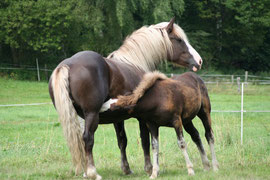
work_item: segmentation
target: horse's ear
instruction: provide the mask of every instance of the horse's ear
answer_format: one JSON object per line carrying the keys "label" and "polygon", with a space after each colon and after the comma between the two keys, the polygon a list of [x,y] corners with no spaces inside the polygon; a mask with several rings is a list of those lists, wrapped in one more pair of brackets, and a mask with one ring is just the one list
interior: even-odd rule
{"label": "horse's ear", "polygon": [[173,17],[170,21],[166,28],[167,33],[170,34],[173,30],[173,26],[175,21],[175,17]]}

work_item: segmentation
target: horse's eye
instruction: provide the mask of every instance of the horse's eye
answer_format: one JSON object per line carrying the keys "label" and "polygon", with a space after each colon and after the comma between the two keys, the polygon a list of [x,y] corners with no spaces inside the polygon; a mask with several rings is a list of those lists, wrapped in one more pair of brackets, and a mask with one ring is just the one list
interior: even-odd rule
{"label": "horse's eye", "polygon": [[177,39],[178,42],[182,42],[182,39]]}

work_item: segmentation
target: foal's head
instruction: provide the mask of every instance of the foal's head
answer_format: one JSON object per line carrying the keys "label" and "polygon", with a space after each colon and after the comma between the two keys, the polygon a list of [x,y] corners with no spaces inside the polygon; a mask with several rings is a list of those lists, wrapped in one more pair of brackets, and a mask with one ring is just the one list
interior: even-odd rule
{"label": "foal's head", "polygon": [[184,32],[178,25],[174,24],[174,19],[175,18],[171,19],[169,23],[167,22],[160,23],[156,25],[155,26],[155,27],[160,28],[165,28],[169,38],[172,44],[172,52],[168,54],[168,60],[174,63],[175,64],[186,67],[193,71],[196,71],[200,69],[202,65],[202,59],[201,57],[195,49],[190,45],[186,36]]}

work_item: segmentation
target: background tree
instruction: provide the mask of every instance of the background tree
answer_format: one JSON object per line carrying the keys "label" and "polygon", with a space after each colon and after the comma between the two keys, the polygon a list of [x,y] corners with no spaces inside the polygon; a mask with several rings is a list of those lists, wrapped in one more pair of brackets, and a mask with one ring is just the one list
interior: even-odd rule
{"label": "background tree", "polygon": [[127,35],[144,25],[148,25],[170,20],[171,17],[175,16],[177,22],[186,32],[192,45],[200,53],[204,60],[204,64],[203,68],[208,68],[222,70],[228,72],[228,68],[232,70],[243,69],[255,72],[262,71],[268,71],[270,67],[270,62],[268,59],[270,55],[270,19],[270,0],[253,1],[251,0],[205,0],[201,1],[191,0],[187,1],[181,0],[168,0],[164,1],[160,0],[153,1],[149,0],[83,0],[79,1],[75,0],[0,0],[0,61],[17,65],[24,64],[33,64],[38,57],[41,64],[47,64],[54,67],[62,60],[82,50],[92,50],[98,52],[104,56],[116,49],[120,46]]}

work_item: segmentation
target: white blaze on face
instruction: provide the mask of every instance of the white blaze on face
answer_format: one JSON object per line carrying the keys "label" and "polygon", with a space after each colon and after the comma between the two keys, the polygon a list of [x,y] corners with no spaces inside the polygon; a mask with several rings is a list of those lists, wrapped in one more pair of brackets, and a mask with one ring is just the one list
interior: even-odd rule
{"label": "white blaze on face", "polygon": [[188,43],[190,42],[185,41],[186,44],[190,53],[193,57],[194,59],[201,68],[202,63],[202,59],[198,52]]}

